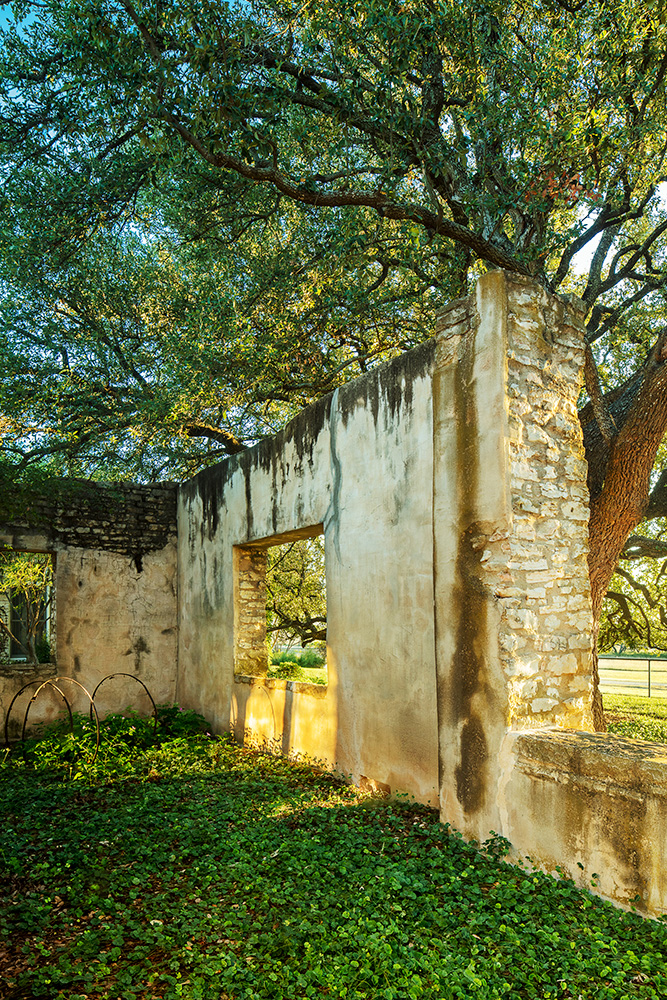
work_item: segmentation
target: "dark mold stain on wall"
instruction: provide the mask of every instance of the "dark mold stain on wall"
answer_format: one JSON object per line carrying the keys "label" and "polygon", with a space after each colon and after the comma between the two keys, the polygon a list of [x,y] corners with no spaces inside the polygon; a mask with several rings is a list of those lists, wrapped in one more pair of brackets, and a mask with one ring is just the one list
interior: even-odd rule
{"label": "dark mold stain on wall", "polygon": [[[246,450],[204,470],[180,487],[180,496],[187,506],[199,495],[203,508],[201,538],[213,539],[219,526],[219,515],[224,503],[226,485],[238,470],[246,477],[246,507],[248,518],[248,538],[252,537],[252,504],[251,487],[252,471],[259,469],[271,474],[275,497],[279,496],[278,483],[285,484],[289,475],[297,475],[305,463],[313,464],[316,444],[325,427],[332,420],[333,393],[318,400],[303,410],[280,431]],[[418,347],[350,382],[336,390],[337,409],[345,427],[355,409],[369,407],[377,424],[382,401],[386,400],[391,419],[396,420],[402,407],[412,407],[414,381],[431,374],[435,351],[435,341],[431,339]],[[285,458],[286,445],[292,441],[294,445],[298,459],[294,468],[286,467]],[[272,515],[275,531],[278,523],[278,507],[275,499]]]}
{"label": "dark mold stain on wall", "polygon": [[129,656],[133,656],[134,660],[134,672],[137,674],[141,673],[142,668],[142,664],[141,660],[142,654],[150,654],[150,649],[146,641],[143,636],[139,636],[132,645],[130,649],[128,649],[124,655]]}
{"label": "dark mold stain on wall", "polygon": [[204,470],[187,483],[181,486],[181,495],[188,499],[193,499],[197,493],[202,501],[203,514],[200,528],[201,542],[205,536],[211,541],[217,532],[219,520],[219,511],[224,502],[224,489],[227,479],[227,461]]}
{"label": "dark mold stain on wall", "polygon": [[338,422],[337,418],[338,408],[333,405],[338,401],[335,393],[331,398],[330,429],[330,444],[329,457],[332,480],[332,492],[330,504],[326,517],[326,530],[331,532],[334,549],[339,559],[341,558],[340,535],[340,510],[343,478],[342,465],[338,452]]}
{"label": "dark mold stain on wall", "polygon": [[483,526],[474,522],[475,512],[471,505],[478,492],[478,461],[477,452],[478,418],[472,386],[474,359],[471,352],[466,352],[465,359],[457,368],[456,390],[458,503],[461,532],[458,545],[456,569],[457,582],[454,603],[457,615],[456,645],[452,666],[452,695],[450,709],[453,724],[460,727],[459,760],[455,770],[457,797],[466,812],[473,813],[483,807],[487,781],[488,745],[482,721],[473,710],[473,697],[487,687],[487,669],[482,652],[487,648],[488,620],[488,597],[482,577],[481,558],[484,550],[485,532]]}
{"label": "dark mold stain on wall", "polygon": [[460,738],[460,759],[455,771],[458,798],[467,813],[473,813],[483,805],[486,782],[487,743],[482,722],[472,711],[473,696],[485,687],[485,666],[480,652],[486,648],[488,608],[487,596],[482,582],[479,577],[480,560],[483,549],[480,545],[479,526],[471,525],[460,540],[457,561],[458,593],[458,623],[455,654],[453,664],[453,694],[451,706],[455,723],[463,722]]}
{"label": "dark mold stain on wall", "polygon": [[488,751],[484,730],[480,719],[474,715],[470,715],[463,726],[460,739],[460,762],[455,771],[457,794],[458,799],[468,813],[474,813],[483,805],[486,785],[485,778],[486,764],[488,757]]}
{"label": "dark mold stain on wall", "polygon": [[411,410],[413,399],[413,389],[415,381],[431,374],[435,355],[435,339],[429,339],[419,346],[340,388],[340,413],[345,427],[353,413],[358,408],[370,409],[376,426],[378,421],[382,400],[386,400],[387,408],[392,422],[396,420],[402,408]]}

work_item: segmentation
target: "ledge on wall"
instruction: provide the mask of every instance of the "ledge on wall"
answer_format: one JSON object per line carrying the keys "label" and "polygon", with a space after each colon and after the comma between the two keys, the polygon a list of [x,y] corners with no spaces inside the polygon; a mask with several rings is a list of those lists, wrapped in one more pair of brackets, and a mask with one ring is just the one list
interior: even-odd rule
{"label": "ledge on wall", "polygon": [[327,691],[327,686],[308,682],[265,677],[240,674],[235,674],[234,679],[236,683],[277,690],[286,690],[291,692],[325,698]]}
{"label": "ledge on wall", "polygon": [[24,661],[11,661],[0,663],[0,674],[4,676],[11,676],[15,675],[20,676],[51,676],[57,672],[56,664],[52,662],[46,663],[31,664]]}
{"label": "ledge on wall", "polygon": [[624,738],[616,735],[551,728],[508,733],[513,765],[503,792],[505,820],[503,832],[519,855],[527,855],[534,866],[562,874],[564,866],[576,882],[626,907],[633,907],[647,914],[657,915],[667,911],[667,873],[663,865],[667,846],[667,745]]}
{"label": "ledge on wall", "polygon": [[653,794],[667,795],[667,745],[632,739],[606,733],[592,733],[554,728],[524,731],[517,736],[515,747],[517,766],[526,773],[533,773],[556,780],[568,781],[594,791],[602,790],[609,794],[616,792],[626,795]]}

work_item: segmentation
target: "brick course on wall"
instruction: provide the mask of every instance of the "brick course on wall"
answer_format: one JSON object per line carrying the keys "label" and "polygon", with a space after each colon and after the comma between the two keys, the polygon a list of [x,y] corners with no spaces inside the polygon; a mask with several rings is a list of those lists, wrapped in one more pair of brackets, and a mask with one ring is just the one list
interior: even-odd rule
{"label": "brick course on wall", "polygon": [[80,480],[55,480],[44,489],[41,495],[29,495],[23,503],[15,503],[16,509],[0,510],[0,533],[12,547],[25,548],[20,538],[37,533],[44,535],[50,548],[73,547],[105,551],[139,557],[146,553],[161,550],[176,533],[176,505],[177,485],[173,483],[149,485],[93,482]]}

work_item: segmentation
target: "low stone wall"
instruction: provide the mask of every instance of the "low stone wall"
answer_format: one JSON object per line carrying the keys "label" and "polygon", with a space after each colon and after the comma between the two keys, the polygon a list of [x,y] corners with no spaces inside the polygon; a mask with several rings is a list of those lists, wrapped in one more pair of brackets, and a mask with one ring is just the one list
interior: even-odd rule
{"label": "low stone wall", "polygon": [[667,746],[602,734],[548,729],[507,734],[502,756],[504,772],[500,787],[501,829],[512,845],[512,856],[522,862],[527,855],[533,865],[554,874],[563,869],[579,883],[625,906],[632,905],[653,915],[667,912],[667,871],[664,860],[667,855]]}
{"label": "low stone wall", "polygon": [[232,697],[230,728],[240,742],[248,738],[268,745],[271,749],[285,753],[302,754],[312,759],[334,760],[336,753],[337,726],[336,703],[333,687],[280,679],[236,675]]}

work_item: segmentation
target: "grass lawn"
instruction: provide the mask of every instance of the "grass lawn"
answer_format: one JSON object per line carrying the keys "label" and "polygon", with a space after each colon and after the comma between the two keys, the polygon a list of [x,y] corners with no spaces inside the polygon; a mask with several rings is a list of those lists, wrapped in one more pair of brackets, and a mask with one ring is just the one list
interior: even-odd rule
{"label": "grass lawn", "polygon": [[279,669],[270,667],[268,671],[268,678],[274,677],[282,679],[289,679],[312,683],[320,685],[326,685],[328,681],[328,676],[326,666],[320,667],[297,667],[297,669],[289,669],[295,665],[289,664],[283,664]]}
{"label": "grass lawn", "polygon": [[2,1000],[184,998],[191,1000],[274,1000],[281,998],[365,998],[395,1000],[450,998],[664,998],[667,994],[667,925],[622,912],[573,886],[573,882],[523,872],[502,862],[502,843],[490,843],[484,853],[461,841],[426,808],[368,797],[315,768],[203,735],[188,735],[185,716],[153,745],[138,721],[108,738],[97,764],[78,771],[68,741],[6,759],[0,767],[0,996]]}
{"label": "grass lawn", "polygon": [[604,694],[603,701],[608,731],[628,737],[667,743],[667,699],[654,697],[650,698],[632,695]]}

